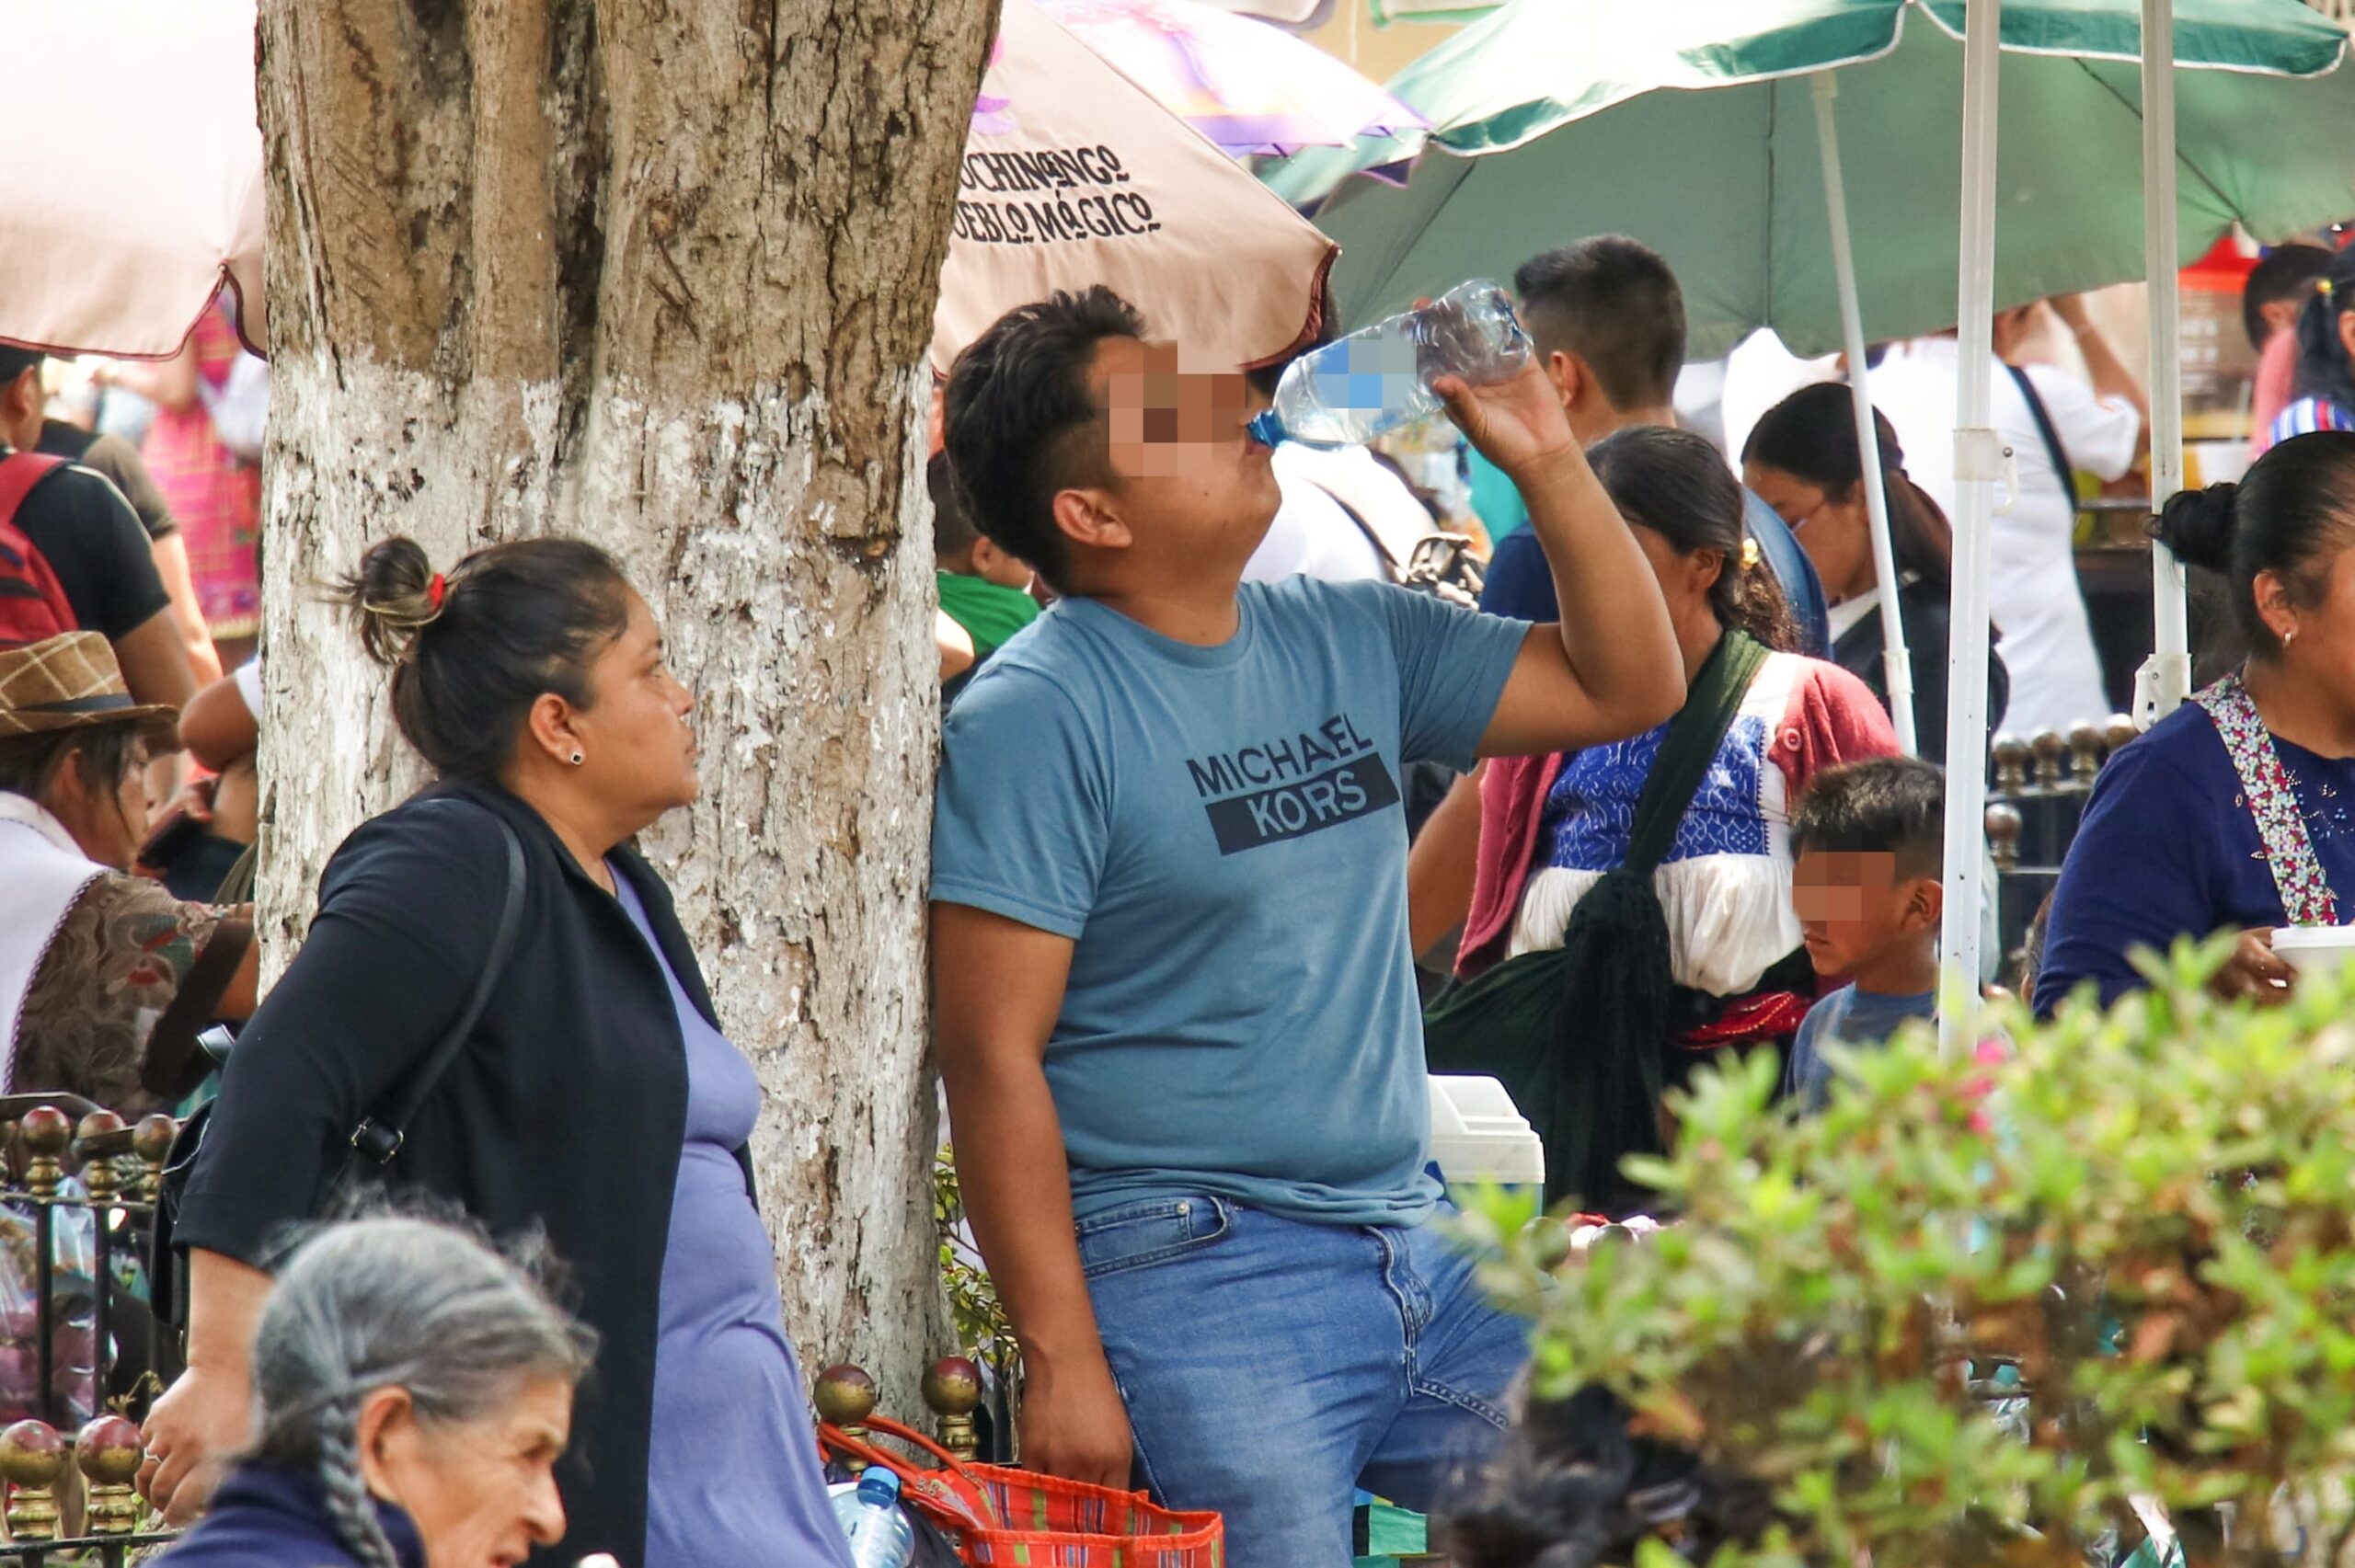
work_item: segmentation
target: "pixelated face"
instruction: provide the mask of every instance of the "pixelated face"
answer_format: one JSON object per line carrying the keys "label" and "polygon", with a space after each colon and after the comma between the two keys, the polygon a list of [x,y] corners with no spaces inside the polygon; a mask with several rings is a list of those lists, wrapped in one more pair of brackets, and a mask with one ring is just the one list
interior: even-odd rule
{"label": "pixelated face", "polygon": [[1241,441],[1251,413],[1247,384],[1241,373],[1191,359],[1175,343],[1140,344],[1135,364],[1109,367],[1104,379],[1110,464],[1122,479],[1182,477],[1198,464],[1216,462]]}
{"label": "pixelated face", "polygon": [[1214,550],[1222,560],[1237,550],[1245,561],[1267,530],[1281,498],[1268,452],[1246,431],[1252,410],[1246,379],[1230,366],[1206,364],[1174,345],[1113,338],[1097,348],[1093,381],[1106,412],[1103,429],[1109,468],[1120,479],[1120,506],[1136,543],[1158,551],[1165,544],[1182,551]]}
{"label": "pixelated face", "polygon": [[1905,924],[1917,879],[1901,876],[1894,853],[1809,849],[1798,856],[1793,872],[1793,901],[1809,956],[1818,975],[1844,976],[1920,928]]}

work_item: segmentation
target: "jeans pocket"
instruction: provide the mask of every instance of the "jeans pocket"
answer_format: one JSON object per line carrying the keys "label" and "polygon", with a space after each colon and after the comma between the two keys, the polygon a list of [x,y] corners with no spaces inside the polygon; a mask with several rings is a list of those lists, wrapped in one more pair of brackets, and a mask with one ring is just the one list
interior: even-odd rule
{"label": "jeans pocket", "polygon": [[1103,1211],[1078,1222],[1075,1228],[1085,1276],[1092,1280],[1112,1274],[1167,1262],[1212,1244],[1229,1232],[1232,1208],[1224,1200],[1204,1196],[1142,1200]]}

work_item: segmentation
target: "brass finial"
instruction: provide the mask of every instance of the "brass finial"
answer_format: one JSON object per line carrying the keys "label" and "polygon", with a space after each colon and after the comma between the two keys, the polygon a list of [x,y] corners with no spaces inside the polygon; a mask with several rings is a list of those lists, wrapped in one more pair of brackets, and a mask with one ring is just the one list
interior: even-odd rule
{"label": "brass finial", "polygon": [[27,1112],[20,1123],[18,1136],[28,1156],[26,1180],[29,1190],[34,1197],[54,1197],[63,1176],[63,1159],[72,1146],[75,1131],[74,1122],[63,1112],[52,1106],[38,1106]]}
{"label": "brass finial", "polygon": [[97,1536],[134,1534],[141,1518],[141,1506],[133,1486],[144,1458],[142,1436],[136,1425],[119,1414],[98,1416],[83,1427],[75,1442],[75,1460],[87,1483],[88,1533]]}
{"label": "brass finial", "polygon": [[88,1154],[87,1148],[96,1139],[122,1132],[125,1125],[120,1116],[109,1110],[100,1109],[84,1116],[76,1128],[75,1150],[82,1162],[82,1175],[88,1196],[97,1205],[109,1205],[117,1199],[119,1185],[118,1173],[110,1156]]}
{"label": "brass finial", "polygon": [[2061,786],[2062,762],[2067,754],[2067,742],[2058,731],[2049,729],[2037,732],[2029,743],[2035,757],[2035,785],[2040,791],[2056,791]]}
{"label": "brass finial", "polygon": [[178,1123],[168,1115],[155,1114],[141,1119],[133,1132],[132,1146],[144,1169],[144,1196],[152,1203],[160,1196],[163,1171],[178,1131]]}
{"label": "brass finial", "polygon": [[2027,788],[2027,770],[2030,754],[2028,743],[2017,735],[2005,734],[1995,738],[1992,750],[1996,767],[1995,787],[1999,794],[2017,795]]}
{"label": "brass finial", "polygon": [[2112,715],[2107,723],[2105,735],[2107,754],[2105,761],[2115,757],[2121,749],[2138,738],[2141,732],[2136,723],[2129,715]]}
{"label": "brass finial", "polygon": [[972,1460],[978,1456],[978,1439],[973,1414],[984,1396],[981,1371],[974,1362],[963,1356],[949,1356],[936,1363],[926,1371],[921,1385],[922,1398],[936,1418],[940,1443],[960,1460]]}
{"label": "brass finial", "polygon": [[2023,830],[2023,820],[2020,811],[2008,805],[1998,803],[1987,807],[1984,815],[1984,828],[1995,866],[1999,872],[2015,872],[2019,866],[2019,843]]}
{"label": "brass finial", "polygon": [[2089,788],[2102,763],[2105,752],[2105,738],[2103,730],[2091,723],[2081,721],[2072,727],[2067,738],[2072,758],[2071,775],[2073,784],[2080,788]]}
{"label": "brass finial", "polygon": [[[874,1412],[879,1400],[879,1391],[871,1377],[859,1368],[845,1364],[827,1368],[815,1381],[812,1401],[821,1420],[838,1428],[847,1438],[863,1439],[868,1435],[864,1423]],[[866,1468],[863,1461],[845,1457],[844,1467],[855,1474]]]}
{"label": "brass finial", "polygon": [[58,1539],[60,1516],[53,1489],[69,1459],[65,1442],[52,1427],[36,1420],[24,1420],[0,1431],[0,1479],[5,1479],[10,1490],[5,1516],[11,1539],[19,1541]]}

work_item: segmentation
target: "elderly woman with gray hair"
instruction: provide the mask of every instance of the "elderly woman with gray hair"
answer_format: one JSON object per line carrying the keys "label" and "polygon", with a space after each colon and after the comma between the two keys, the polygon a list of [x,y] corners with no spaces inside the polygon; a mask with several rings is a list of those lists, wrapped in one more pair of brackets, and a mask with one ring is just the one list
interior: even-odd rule
{"label": "elderly woman with gray hair", "polygon": [[550,1300],[535,1257],[507,1258],[461,1229],[425,1219],[385,1217],[356,1219],[323,1230],[301,1246],[279,1275],[261,1317],[252,1356],[258,1436],[254,1448],[215,1492],[211,1515],[160,1561],[191,1568],[511,1568],[562,1538],[567,1525],[553,1471],[569,1440],[575,1386],[592,1361],[595,1337]]}

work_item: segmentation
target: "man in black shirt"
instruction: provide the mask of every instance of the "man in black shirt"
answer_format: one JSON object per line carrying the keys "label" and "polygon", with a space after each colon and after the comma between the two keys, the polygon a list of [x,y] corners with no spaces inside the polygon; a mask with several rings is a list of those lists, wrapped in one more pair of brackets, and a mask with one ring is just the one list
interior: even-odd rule
{"label": "man in black shirt", "polygon": [[[99,632],[111,643],[129,693],[136,703],[182,706],[195,692],[194,676],[144,530],[129,503],[112,483],[93,469],[68,463],[39,480],[16,509],[15,523],[48,562],[82,630]],[[15,435],[37,433],[40,412],[37,355],[30,369],[0,381],[0,456],[13,452]],[[0,377],[27,351],[0,348]],[[167,758],[152,783],[167,784],[177,777]],[[32,399],[29,432],[24,404]]]}
{"label": "man in black shirt", "polygon": [[[134,446],[118,436],[95,434],[61,420],[44,418],[40,353],[0,345],[0,446],[61,457],[106,477],[129,505],[147,536],[155,570],[168,598],[176,627],[191,670],[192,688],[220,678],[223,673],[197,598],[184,538],[165,498]],[[86,629],[102,629],[85,618]]]}
{"label": "man in black shirt", "polygon": [[[179,527],[159,486],[154,480],[137,449],[120,436],[95,432],[56,418],[40,419],[37,438],[27,450],[61,457],[103,475],[121,493],[152,542],[177,536]],[[0,376],[5,376],[5,356],[14,350],[0,349]],[[26,430],[0,431],[0,438],[21,437]]]}

